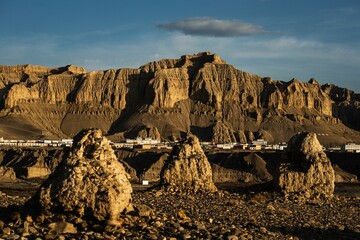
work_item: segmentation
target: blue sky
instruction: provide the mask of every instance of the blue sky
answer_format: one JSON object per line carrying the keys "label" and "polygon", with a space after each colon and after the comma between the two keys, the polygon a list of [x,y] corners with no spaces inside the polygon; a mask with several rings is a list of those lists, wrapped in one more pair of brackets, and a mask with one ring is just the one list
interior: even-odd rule
{"label": "blue sky", "polygon": [[227,62],[244,71],[286,81],[296,78],[305,82],[313,77],[323,84],[329,82],[360,92],[360,0],[226,0],[222,1],[200,0],[164,1],[116,0],[64,0],[60,1],[38,0],[0,0],[0,65],[31,64],[53,67],[71,64],[82,66],[90,70],[115,69],[127,67],[136,68],[150,61],[166,58],[178,58],[182,55],[208,51],[219,54]]}

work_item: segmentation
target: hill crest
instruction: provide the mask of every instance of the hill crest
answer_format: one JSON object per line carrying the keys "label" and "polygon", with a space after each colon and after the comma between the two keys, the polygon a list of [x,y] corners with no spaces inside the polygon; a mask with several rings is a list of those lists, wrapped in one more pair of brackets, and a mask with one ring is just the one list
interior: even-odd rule
{"label": "hill crest", "polygon": [[323,134],[320,140],[325,143],[354,141],[360,143],[359,127],[353,117],[359,118],[359,108],[357,95],[350,91],[347,96],[352,96],[353,100],[340,98],[333,92],[342,91],[331,85],[321,86],[314,78],[307,82],[302,82],[295,79],[288,82],[273,80],[269,78],[247,73],[237,69],[223,60],[216,54],[205,52],[192,55],[185,55],[177,59],[166,59],[147,63],[137,69],[126,68],[87,72],[84,68],[70,65],[64,67],[52,68],[30,65],[0,66],[0,110],[0,135],[6,138],[58,138],[71,137],[86,127],[97,127],[115,139],[135,136],[143,129],[156,128],[164,139],[175,139],[189,131],[195,133],[202,141],[225,138],[214,134],[223,130],[213,131],[214,127],[222,126],[239,141],[246,136],[249,141],[251,136],[268,138],[270,142],[285,141],[298,131],[312,131]]}

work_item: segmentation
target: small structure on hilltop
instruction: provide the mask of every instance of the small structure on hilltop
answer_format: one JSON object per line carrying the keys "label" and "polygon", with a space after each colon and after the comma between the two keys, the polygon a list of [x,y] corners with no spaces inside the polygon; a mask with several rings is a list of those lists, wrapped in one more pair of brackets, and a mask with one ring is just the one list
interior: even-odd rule
{"label": "small structure on hilltop", "polygon": [[315,133],[304,132],[295,135],[289,141],[287,153],[288,157],[288,161],[280,164],[279,168],[277,170],[276,177],[274,178],[276,187],[287,197],[291,199],[301,200],[308,201],[306,200],[315,201],[323,200],[333,197],[335,176],[333,168],[330,161],[324,152],[321,145],[318,140]]}
{"label": "small structure on hilltop", "polygon": [[164,163],[164,167],[161,172],[160,183],[166,190],[174,192],[190,194],[197,193],[215,192],[217,189],[213,182],[212,175],[212,168],[207,158],[202,149],[199,141],[197,137],[191,134],[188,134],[185,140],[178,145],[174,146],[173,150],[169,157]]}
{"label": "small structure on hilltop", "polygon": [[64,214],[68,216],[86,217],[100,221],[107,220],[117,220],[122,211],[131,204],[131,198],[132,188],[129,181],[129,176],[126,172],[123,165],[117,159],[108,141],[99,129],[84,129],[74,139],[74,143],[67,158],[63,160],[56,169],[42,185],[29,203],[30,204],[40,207],[44,214],[54,213],[55,214]]}

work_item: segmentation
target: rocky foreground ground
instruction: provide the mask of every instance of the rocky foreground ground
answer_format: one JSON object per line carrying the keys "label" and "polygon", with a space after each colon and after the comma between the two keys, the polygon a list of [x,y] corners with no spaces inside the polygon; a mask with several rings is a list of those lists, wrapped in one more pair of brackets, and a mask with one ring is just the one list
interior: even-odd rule
{"label": "rocky foreground ground", "polygon": [[36,216],[28,217],[27,209],[18,208],[34,193],[37,184],[28,185],[24,183],[15,189],[2,184],[2,191],[0,195],[0,239],[360,239],[360,197],[358,184],[346,184],[337,186],[337,191],[333,199],[320,204],[300,203],[286,200],[277,193],[270,190],[266,191],[255,188],[247,188],[234,186],[230,189],[226,186],[218,186],[221,190],[216,193],[187,195],[174,194],[157,189],[143,189],[134,187],[133,200],[135,211],[123,213],[117,227],[78,218],[68,219],[64,222],[61,218],[53,216]]}
{"label": "rocky foreground ground", "polygon": [[289,142],[287,160],[280,164],[274,179],[259,183],[251,183],[214,184],[211,166],[196,136],[190,134],[181,142],[175,146],[161,171],[159,184],[149,187],[130,185],[130,176],[117,158],[108,141],[98,129],[85,129],[77,135],[70,153],[44,182],[17,181],[7,184],[0,180],[0,239],[174,239],[343,239],[360,239],[360,183],[338,184],[335,192],[335,172],[314,133],[298,133]]}

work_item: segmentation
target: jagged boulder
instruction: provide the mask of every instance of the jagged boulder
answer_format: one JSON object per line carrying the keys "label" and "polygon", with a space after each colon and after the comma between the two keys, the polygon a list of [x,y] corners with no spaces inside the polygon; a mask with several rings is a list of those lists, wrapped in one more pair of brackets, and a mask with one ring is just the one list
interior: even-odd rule
{"label": "jagged boulder", "polygon": [[333,168],[330,161],[322,149],[322,147],[317,138],[315,133],[302,132],[297,134],[291,138],[288,144],[288,157],[287,162],[281,163],[278,168],[275,179],[275,186],[287,197],[299,200],[306,200],[316,201],[332,198],[335,186],[335,176]]}
{"label": "jagged boulder", "polygon": [[184,141],[175,147],[169,157],[165,162],[161,173],[160,184],[169,191],[189,194],[196,193],[215,192],[217,189],[213,182],[211,166],[201,147],[200,143],[197,137],[189,133]]}
{"label": "jagged boulder", "polygon": [[99,129],[87,129],[80,132],[74,139],[74,143],[68,157],[62,161],[56,169],[42,185],[36,194],[29,202],[38,206],[46,213],[63,213],[66,215],[74,215],[80,217],[85,217],[101,221],[109,219],[116,220],[121,212],[131,203],[131,198],[132,188],[129,181],[129,176],[126,172],[123,165],[118,161],[108,141]]}

